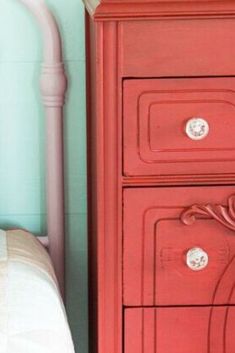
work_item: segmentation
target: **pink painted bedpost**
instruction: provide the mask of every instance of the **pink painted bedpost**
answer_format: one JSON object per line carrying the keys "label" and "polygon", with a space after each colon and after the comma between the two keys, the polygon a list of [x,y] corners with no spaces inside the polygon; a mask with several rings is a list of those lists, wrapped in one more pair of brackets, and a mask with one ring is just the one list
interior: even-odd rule
{"label": "pink painted bedpost", "polygon": [[63,107],[65,100],[65,96],[67,85],[67,81],[63,61],[61,39],[58,27],[55,19],[45,4],[44,0],[19,0],[34,14],[38,21],[42,30],[44,43],[44,58],[42,66],[41,85],[41,92],[46,114],[47,144],[46,152],[47,162],[47,177],[46,181],[47,187],[47,222],[49,251],[53,262],[63,296],[64,292],[65,265],[64,261],[65,255],[65,231],[64,208],[64,184],[63,161]]}

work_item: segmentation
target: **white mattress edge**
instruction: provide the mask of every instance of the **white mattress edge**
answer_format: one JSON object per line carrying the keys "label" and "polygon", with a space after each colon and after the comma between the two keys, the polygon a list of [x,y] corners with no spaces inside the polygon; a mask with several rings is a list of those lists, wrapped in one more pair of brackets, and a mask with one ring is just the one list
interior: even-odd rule
{"label": "white mattress edge", "polygon": [[4,231],[0,229],[0,262],[5,261],[3,262],[7,261],[8,256],[7,245],[7,238],[6,231]]}

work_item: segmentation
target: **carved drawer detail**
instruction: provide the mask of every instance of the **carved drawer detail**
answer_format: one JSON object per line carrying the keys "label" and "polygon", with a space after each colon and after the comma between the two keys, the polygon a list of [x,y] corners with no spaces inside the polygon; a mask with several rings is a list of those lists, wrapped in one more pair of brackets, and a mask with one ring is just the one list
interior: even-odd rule
{"label": "carved drawer detail", "polygon": [[196,220],[197,216],[208,216],[214,219],[229,229],[235,231],[235,194],[228,197],[228,205],[224,206],[219,204],[210,204],[210,203],[202,205],[196,204],[193,205],[184,211],[181,216],[181,219],[184,224],[189,225],[193,224]]}
{"label": "carved drawer detail", "polygon": [[[202,209],[191,207],[195,200],[200,204],[205,204],[209,200],[214,204],[221,204],[215,207],[216,217],[218,217],[218,208],[222,213],[227,222],[233,214],[233,208],[234,196],[229,197],[235,190],[231,187],[182,187],[177,188],[166,188],[126,189],[124,195],[124,304],[129,306],[212,305],[235,304],[235,295],[233,287],[235,283],[235,235],[233,230],[220,224],[215,219],[214,214],[203,212],[198,215],[198,221],[193,223],[188,227],[183,223],[192,220],[192,209],[196,211]],[[226,205],[228,197],[230,206]]]}

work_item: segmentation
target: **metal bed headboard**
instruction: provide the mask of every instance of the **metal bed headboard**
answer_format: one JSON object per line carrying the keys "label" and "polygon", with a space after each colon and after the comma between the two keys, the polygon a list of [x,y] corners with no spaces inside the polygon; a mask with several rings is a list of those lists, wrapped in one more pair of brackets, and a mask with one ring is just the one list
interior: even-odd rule
{"label": "metal bed headboard", "polygon": [[40,26],[43,37],[43,48],[44,54],[40,84],[42,99],[45,108],[46,120],[46,161],[47,166],[46,179],[46,187],[47,193],[46,197],[47,203],[47,237],[39,237],[40,241],[48,248],[52,259],[62,294],[64,296],[65,276],[65,230],[64,207],[64,179],[63,156],[63,108],[65,101],[65,95],[67,87],[67,79],[64,67],[62,51],[61,38],[57,23],[54,17],[43,0],[18,0],[25,5],[36,18]]}

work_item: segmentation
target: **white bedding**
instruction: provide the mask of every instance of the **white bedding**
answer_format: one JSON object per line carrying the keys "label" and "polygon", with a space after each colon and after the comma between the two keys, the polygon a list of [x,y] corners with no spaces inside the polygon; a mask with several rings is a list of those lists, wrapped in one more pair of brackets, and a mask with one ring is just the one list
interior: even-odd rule
{"label": "white bedding", "polygon": [[74,353],[73,345],[63,305],[58,290],[54,272],[49,256],[43,247],[36,238],[29,233],[21,230],[7,231],[0,231],[0,353]]}

